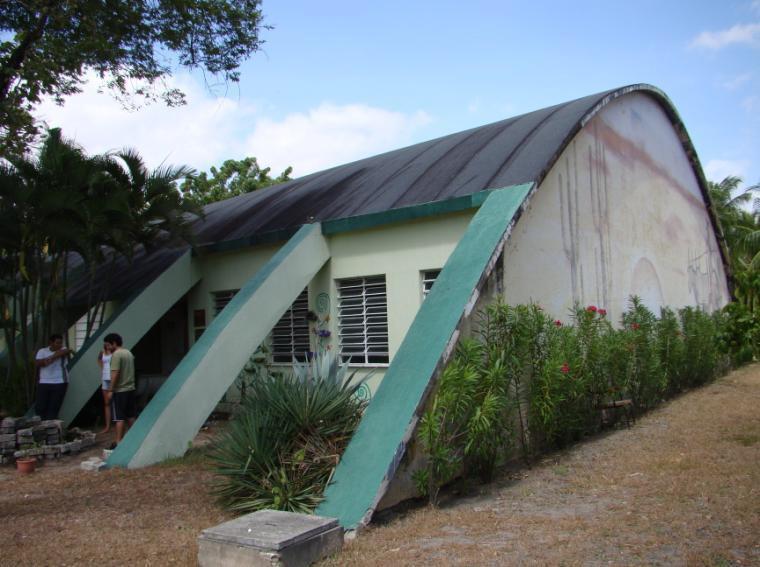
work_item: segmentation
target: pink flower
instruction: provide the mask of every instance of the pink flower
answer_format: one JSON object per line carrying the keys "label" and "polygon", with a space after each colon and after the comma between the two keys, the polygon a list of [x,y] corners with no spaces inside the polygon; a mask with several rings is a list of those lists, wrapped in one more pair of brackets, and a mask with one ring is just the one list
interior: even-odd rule
{"label": "pink flower", "polygon": [[591,305],[587,307],[586,311],[594,313],[598,311],[598,309],[596,306],[592,305]]}
{"label": "pink flower", "polygon": [[564,374],[565,374],[569,373],[570,369],[568,363],[566,362],[565,361],[560,369],[560,371]]}
{"label": "pink flower", "polygon": [[560,327],[562,326],[562,322],[559,320],[555,320],[554,322],[555,326]]}
{"label": "pink flower", "polygon": [[601,307],[598,311],[599,315],[602,317],[606,316],[607,312],[605,309],[601,309]]}
{"label": "pink flower", "polygon": [[640,325],[639,324],[634,322],[634,323],[631,324],[631,328],[634,330],[638,330],[640,327]]}

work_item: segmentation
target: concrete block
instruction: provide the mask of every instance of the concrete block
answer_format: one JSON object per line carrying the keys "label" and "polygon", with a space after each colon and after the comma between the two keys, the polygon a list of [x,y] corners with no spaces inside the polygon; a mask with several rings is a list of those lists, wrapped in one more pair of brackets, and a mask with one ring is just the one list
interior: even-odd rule
{"label": "concrete block", "polygon": [[104,461],[96,457],[90,457],[90,458],[80,463],[80,469],[86,471],[98,471],[105,468],[106,464]]}
{"label": "concrete block", "polygon": [[270,566],[274,565],[293,566],[306,566],[340,550],[343,542],[343,530],[336,519],[310,515],[270,510],[265,510],[243,516],[204,530],[199,537],[198,563],[200,567]]}

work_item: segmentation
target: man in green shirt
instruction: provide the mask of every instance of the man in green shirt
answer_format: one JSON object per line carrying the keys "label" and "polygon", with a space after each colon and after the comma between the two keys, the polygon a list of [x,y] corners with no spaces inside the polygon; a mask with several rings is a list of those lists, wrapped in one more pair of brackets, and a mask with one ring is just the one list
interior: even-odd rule
{"label": "man in green shirt", "polygon": [[115,444],[120,443],[126,432],[136,419],[135,371],[134,356],[130,351],[122,346],[123,342],[122,337],[116,333],[110,333],[104,339],[104,343],[110,347],[112,354],[110,365],[111,375],[111,388],[109,395],[112,407],[112,419],[115,424],[116,435]]}

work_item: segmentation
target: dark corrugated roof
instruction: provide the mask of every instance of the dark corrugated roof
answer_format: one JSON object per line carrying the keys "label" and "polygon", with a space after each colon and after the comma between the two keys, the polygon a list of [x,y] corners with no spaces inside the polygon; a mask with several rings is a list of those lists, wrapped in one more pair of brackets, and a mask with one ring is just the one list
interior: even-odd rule
{"label": "dark corrugated roof", "polygon": [[[662,92],[652,86],[639,84],[606,91],[490,124],[396,150],[316,173],[279,185],[205,206],[205,218],[195,222],[196,244],[203,246],[244,239],[253,241],[267,234],[292,232],[307,222],[334,220],[460,197],[483,191],[532,181],[540,182],[568,143],[586,122],[611,100],[634,91],[648,94],[659,102],[677,129],[704,189],[704,180],[693,148],[672,104]],[[133,267],[123,272],[109,295],[123,298],[144,287],[186,248],[166,249],[149,254],[137,253]],[[73,293],[80,298],[83,290],[74,288]]]}
{"label": "dark corrugated roof", "polygon": [[197,223],[198,244],[205,244],[250,237],[257,234],[295,228],[313,219],[317,221],[333,220],[468,195],[484,190],[538,180],[548,171],[555,157],[578,128],[583,119],[597,104],[617,91],[613,90],[589,96],[498,122],[393,151],[320,172],[283,184],[209,205],[205,209],[207,218]]}

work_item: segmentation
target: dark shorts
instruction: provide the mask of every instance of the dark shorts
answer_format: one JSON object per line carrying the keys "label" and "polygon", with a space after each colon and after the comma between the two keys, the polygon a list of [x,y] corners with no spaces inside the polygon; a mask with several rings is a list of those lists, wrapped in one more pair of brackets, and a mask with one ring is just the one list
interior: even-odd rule
{"label": "dark shorts", "polygon": [[113,392],[112,399],[112,419],[114,422],[123,421],[136,418],[137,414],[136,409],[136,399],[135,390],[129,390],[131,391],[117,392]]}

